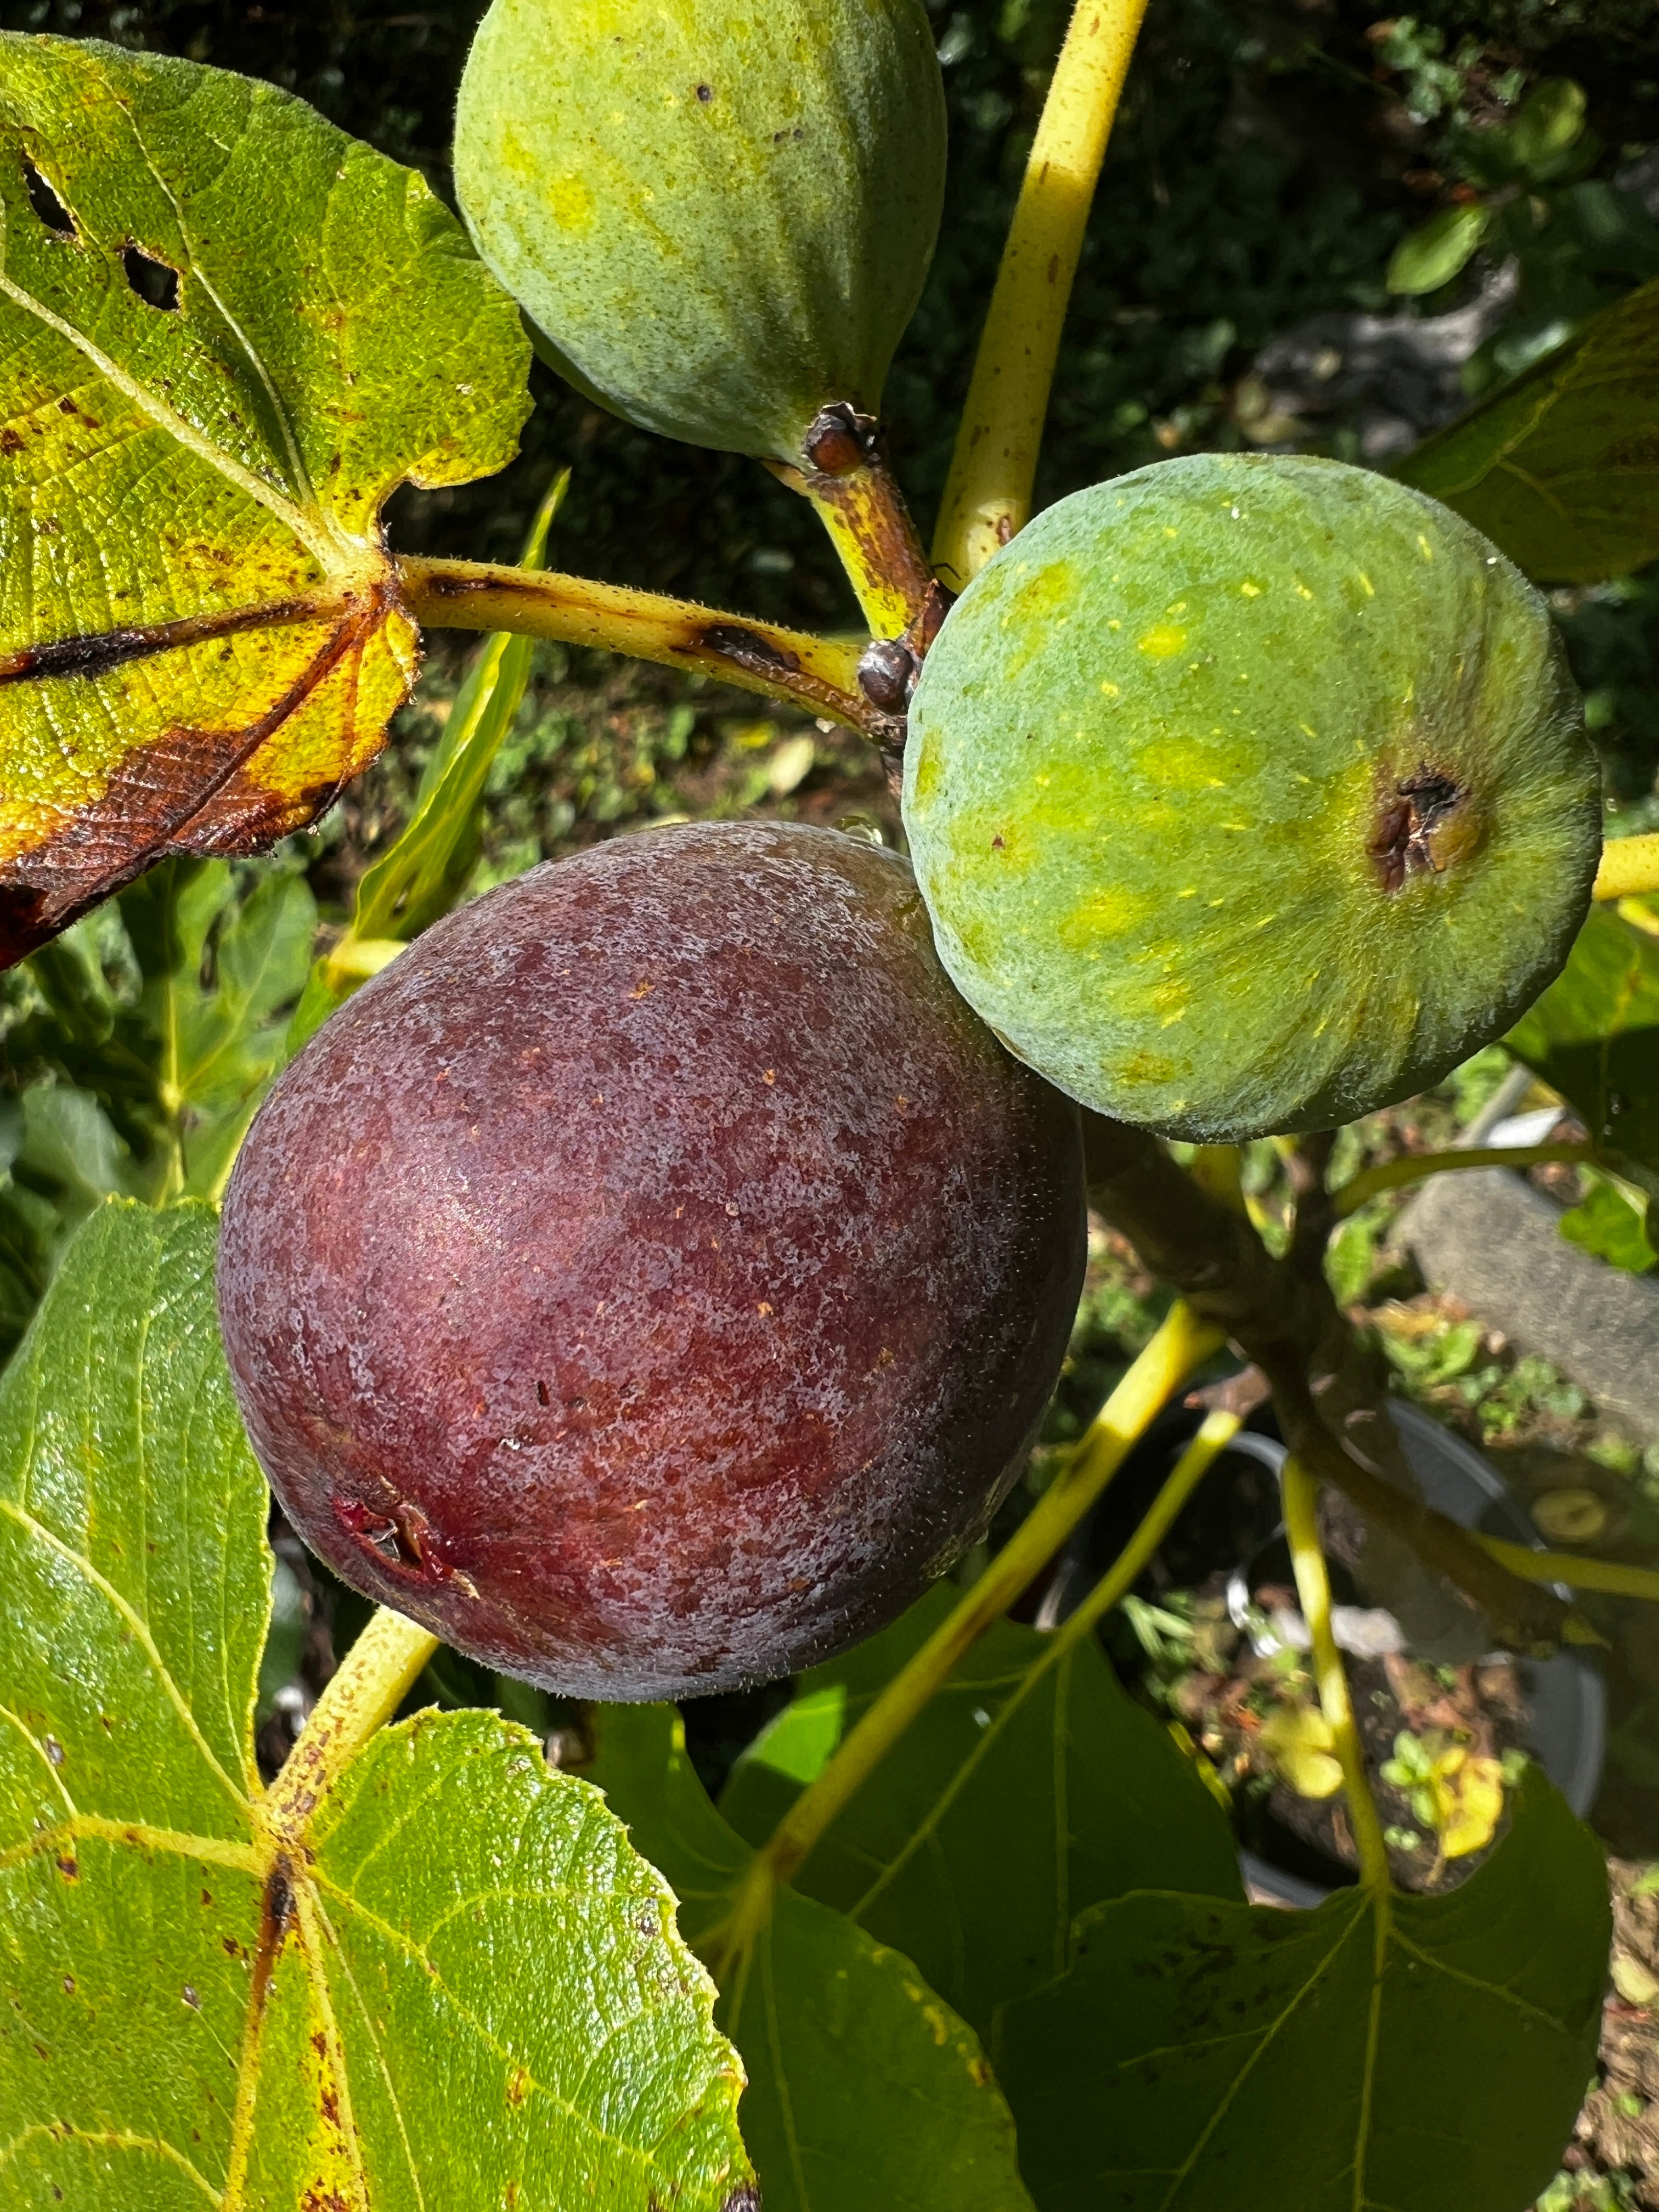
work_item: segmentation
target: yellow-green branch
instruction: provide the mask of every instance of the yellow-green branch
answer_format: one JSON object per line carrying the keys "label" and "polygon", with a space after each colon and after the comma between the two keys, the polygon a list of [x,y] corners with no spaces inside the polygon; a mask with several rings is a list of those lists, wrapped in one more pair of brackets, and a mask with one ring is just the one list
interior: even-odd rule
{"label": "yellow-green branch", "polygon": [[1522,1170],[1532,1165],[1558,1161],[1588,1162],[1595,1158],[1595,1148],[1589,1144],[1564,1142],[1522,1147],[1471,1147],[1407,1155],[1362,1171],[1341,1187],[1334,1195],[1334,1208],[1338,1218],[1346,1218],[1379,1194],[1443,1172],[1493,1167]]}
{"label": "yellow-green branch", "polygon": [[1524,1579],[1650,1601],[1659,1601],[1659,1571],[1632,1565],[1533,1548],[1497,1539],[1478,1536],[1480,1547],[1514,1574]]}
{"label": "yellow-green branch", "polygon": [[1028,520],[1037,456],[1063,323],[1095,187],[1146,0],[1080,0],[1070,25],[1036,132],[975,362],[933,549],[935,570],[950,590],[960,591],[994,551]]}
{"label": "yellow-green branch", "polygon": [[832,640],[653,593],[551,572],[494,564],[404,556],[396,562],[401,603],[420,627],[514,633],[600,648],[703,674],[800,707],[874,737],[883,733],[886,719],[859,687],[859,643]]}
{"label": "yellow-green branch", "polygon": [[1218,1408],[1209,1413],[1170,1473],[1139,1527],[1102,1579],[1055,1632],[1053,1659],[1056,1661],[1096,1626],[1099,1620],[1132,1589],[1177,1516],[1218,1456],[1228,1447],[1243,1424],[1242,1415]]}
{"label": "yellow-green branch", "polygon": [[1604,847],[1592,894],[1596,901],[1608,902],[1659,891],[1659,832],[1610,840]]}
{"label": "yellow-green branch", "polygon": [[1387,1897],[1390,1881],[1386,1846],[1367,1774],[1363,1747],[1352,1710],[1346,1673],[1332,1629],[1330,1587],[1317,1527],[1317,1484],[1295,1460],[1288,1460],[1282,1472],[1282,1492],[1287,1534],[1300,1604],[1310,1631],[1313,1668],[1324,1716],[1331,1729],[1344,1780],[1363,1883],[1380,1896]]}

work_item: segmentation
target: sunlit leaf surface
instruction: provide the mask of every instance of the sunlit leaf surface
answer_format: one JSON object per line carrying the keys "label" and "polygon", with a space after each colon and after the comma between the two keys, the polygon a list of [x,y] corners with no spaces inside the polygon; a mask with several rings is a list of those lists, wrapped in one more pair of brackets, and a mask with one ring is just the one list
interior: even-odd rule
{"label": "sunlit leaf surface", "polygon": [[370,1740],[293,1839],[268,1832],[252,1743],[252,1696],[270,1589],[264,1487],[242,1437],[219,1345],[212,1296],[213,1214],[201,1205],[159,1214],[118,1201],[83,1228],[0,1386],[0,2201],[137,2211],[211,2204],[274,2212],[488,2212],[581,2205],[617,2212],[753,2212],[750,2169],[735,2125],[742,2071],[711,2020],[714,1990],[675,1930],[672,1896],[587,1784],[548,1770],[532,1738],[490,1713],[422,1714]]}
{"label": "sunlit leaf surface", "polygon": [[460,483],[505,465],[526,413],[526,347],[515,312],[420,178],[346,137],[289,94],[223,71],[100,45],[5,34],[0,46],[0,964],[15,960],[163,853],[246,853],[310,820],[374,754],[412,678],[416,633],[398,605],[377,518],[397,485]]}
{"label": "sunlit leaf surface", "polygon": [[1594,318],[1567,343],[1418,448],[1394,472],[1455,508],[1540,581],[1593,582],[1630,572],[1659,556],[1659,283],[1656,279]]}

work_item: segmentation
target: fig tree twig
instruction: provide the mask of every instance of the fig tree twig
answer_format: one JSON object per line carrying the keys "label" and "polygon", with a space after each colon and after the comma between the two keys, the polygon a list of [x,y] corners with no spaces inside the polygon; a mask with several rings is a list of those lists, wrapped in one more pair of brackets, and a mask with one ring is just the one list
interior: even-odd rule
{"label": "fig tree twig", "polygon": [[1091,1203],[1135,1247],[1145,1264],[1229,1336],[1271,1383],[1286,1444],[1311,1472],[1340,1489],[1366,1517],[1389,1529],[1483,1609],[1500,1638],[1527,1652],[1553,1648],[1562,1633],[1566,1608],[1553,1595],[1514,1576],[1463,1530],[1418,1499],[1397,1433],[1385,1409],[1386,1375],[1378,1355],[1348,1326],[1320,1268],[1289,1265],[1271,1256],[1246,1221],[1200,1188],[1149,1133],[1085,1112],[1084,1124]]}
{"label": "fig tree twig", "polygon": [[919,661],[943,617],[946,600],[933,575],[902,492],[888,465],[876,421],[842,403],[823,409],[809,428],[803,443],[808,466],[801,469],[771,460],[764,464],[779,480],[810,500],[827,531],[856,593],[874,640],[908,640]]}
{"label": "fig tree twig", "polygon": [[1471,1168],[1522,1168],[1552,1161],[1593,1161],[1597,1149],[1593,1145],[1563,1142],[1524,1147],[1471,1147],[1407,1155],[1358,1172],[1334,1194],[1334,1208],[1337,1219],[1346,1218],[1378,1194],[1441,1173]]}
{"label": "fig tree twig", "polygon": [[957,592],[1030,516],[1033,479],[1062,325],[1099,170],[1146,0],[1079,0],[1062,47],[1036,135],[977,353],[933,545],[934,567],[944,584]]}
{"label": "fig tree twig", "polygon": [[285,1844],[299,1842],[319,1802],[359,1748],[390,1719],[439,1644],[438,1638],[387,1608],[378,1608],[325,1688],[283,1765],[257,1810],[270,1840]]}
{"label": "fig tree twig", "polygon": [[1609,840],[1605,845],[1593,888],[1593,897],[1599,902],[1610,902],[1659,891],[1659,832]]}
{"label": "fig tree twig", "polygon": [[1317,1484],[1293,1457],[1283,1466],[1281,1481],[1286,1532],[1301,1607],[1310,1632],[1312,1661],[1324,1717],[1329,1724],[1342,1773],[1363,1884],[1385,1900],[1391,1888],[1388,1856],[1351,1702],[1346,1671],[1332,1632],[1330,1587],[1317,1527]]}
{"label": "fig tree twig", "polygon": [[860,642],[832,640],[643,591],[543,570],[476,562],[400,556],[395,564],[402,604],[420,627],[511,632],[606,649],[674,667],[694,670],[726,683],[797,705],[878,739],[890,734],[892,717],[873,703],[859,683]]}

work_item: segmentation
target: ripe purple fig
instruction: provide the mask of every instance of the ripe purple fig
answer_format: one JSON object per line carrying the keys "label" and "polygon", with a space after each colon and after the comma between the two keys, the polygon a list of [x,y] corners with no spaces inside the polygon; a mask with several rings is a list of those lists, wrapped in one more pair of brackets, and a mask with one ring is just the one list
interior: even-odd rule
{"label": "ripe purple fig", "polygon": [[839,833],[776,823],[704,824],[641,833],[534,870],[434,926],[326,1024],[276,1085],[243,1147],[226,1199],[218,1279],[225,1342],[252,1441],[292,1522],[340,1577],[492,1666],[576,1696],[644,1700],[751,1684],[825,1658],[889,1622],[981,1534],[1021,1463],[1063,1357],[1085,1262],[1082,1170],[1075,1109],[1004,1052],[945,977],[908,865]]}

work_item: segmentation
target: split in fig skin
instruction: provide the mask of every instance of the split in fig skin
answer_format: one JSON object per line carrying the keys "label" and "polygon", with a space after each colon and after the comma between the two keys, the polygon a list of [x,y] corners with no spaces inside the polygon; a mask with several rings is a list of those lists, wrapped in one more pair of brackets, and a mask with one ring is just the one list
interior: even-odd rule
{"label": "split in fig skin", "polygon": [[1018,1467],[1061,1363],[1080,1285],[1085,1241],[1076,1110],[1001,1050],[945,977],[908,865],[836,832],[759,823],[637,834],[532,872],[436,925],[328,1024],[280,1080],[245,1143],[226,1198],[218,1277],[223,1333],[250,1437],[290,1521],[339,1576],[491,1666],[575,1696],[648,1700],[755,1683],[827,1657],[889,1622],[981,1531]]}

